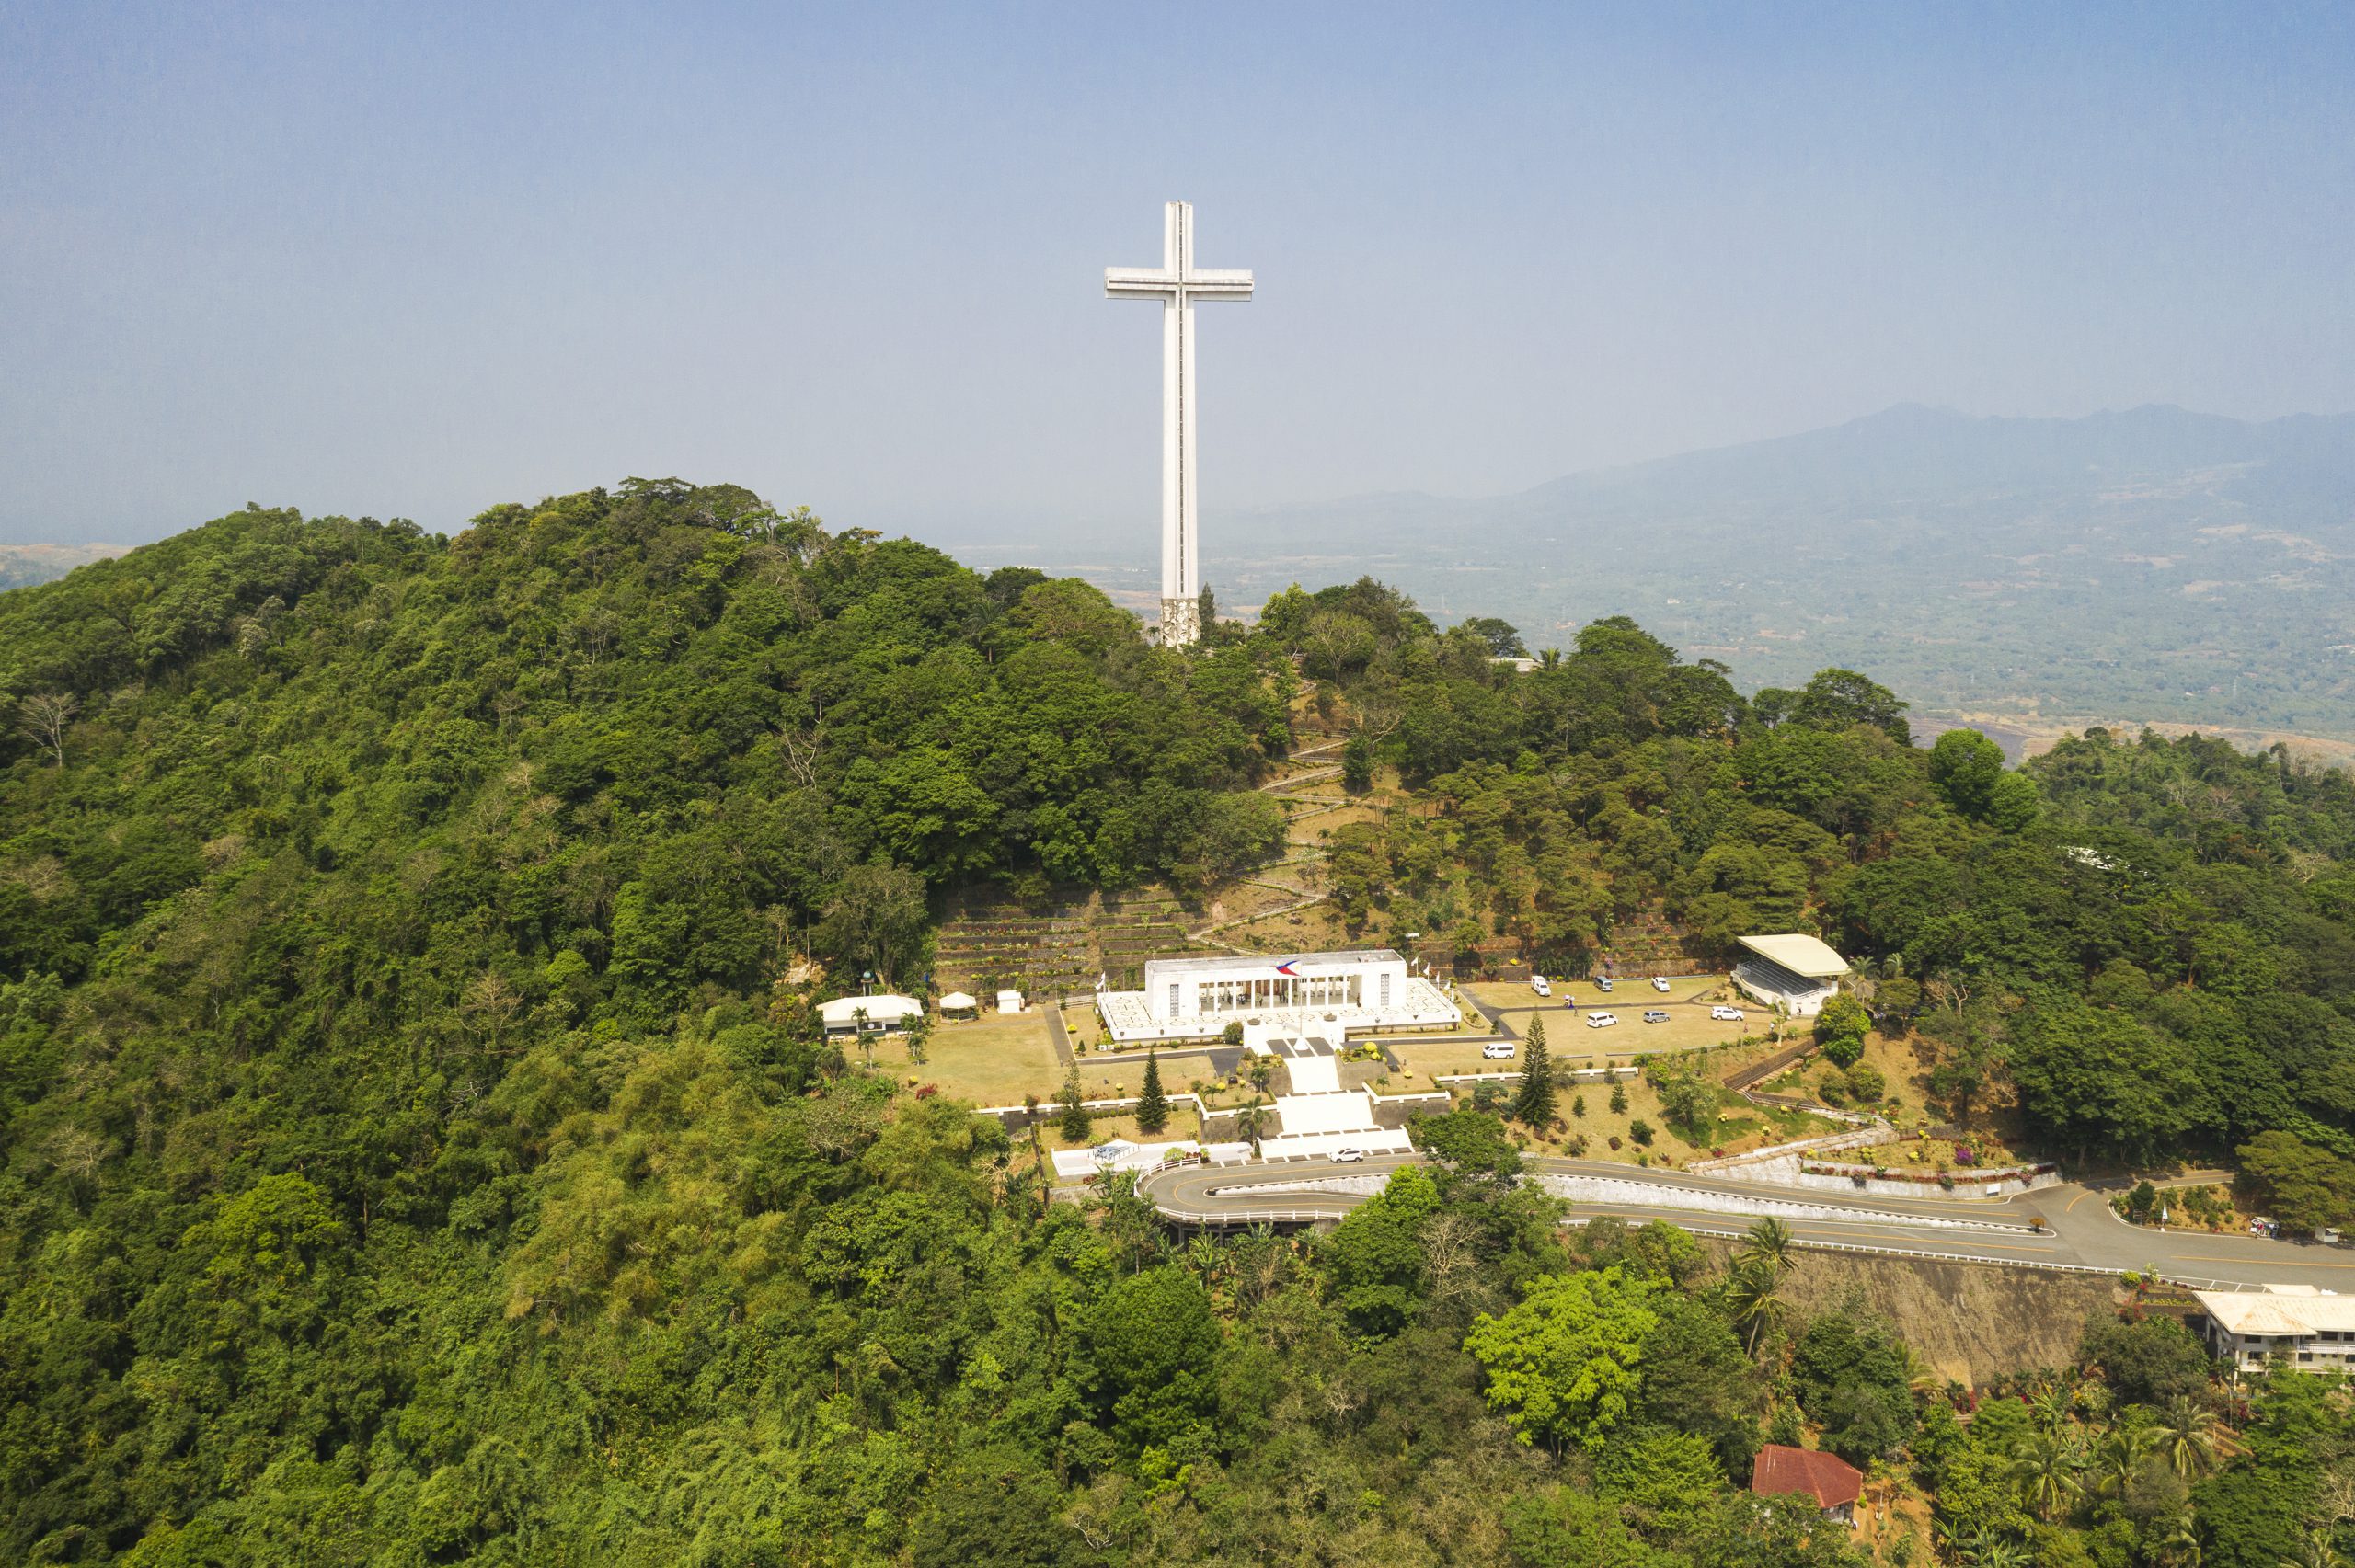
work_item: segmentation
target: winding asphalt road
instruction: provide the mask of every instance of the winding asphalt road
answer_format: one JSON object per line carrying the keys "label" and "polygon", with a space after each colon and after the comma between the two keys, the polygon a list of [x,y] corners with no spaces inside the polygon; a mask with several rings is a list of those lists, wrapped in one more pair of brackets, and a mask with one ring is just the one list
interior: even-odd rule
{"label": "winding asphalt road", "polygon": [[[1602,1162],[1542,1159],[1528,1163],[1539,1174],[1609,1177],[1635,1187],[1623,1200],[1575,1202],[1573,1220],[1607,1215],[1638,1223],[1661,1219],[1703,1234],[1738,1235],[1776,1205],[1799,1204],[1828,1212],[1809,1216],[1780,1214],[1798,1243],[1810,1247],[2110,1273],[2135,1270],[2200,1287],[2292,1283],[2355,1292],[2355,1248],[2132,1226],[2114,1214],[2104,1194],[2070,1183],[2005,1199],[1879,1199],[1853,1203],[1834,1194],[1749,1184]],[[1419,1160],[1413,1156],[1384,1156],[1348,1165],[1313,1160],[1225,1167],[1198,1166],[1151,1174],[1141,1188],[1173,1224],[1218,1228],[1337,1220],[1364,1196],[1282,1186],[1333,1177],[1376,1176]],[[1746,1213],[1714,1212],[1674,1201],[1677,1193],[1744,1200],[1758,1207]]]}

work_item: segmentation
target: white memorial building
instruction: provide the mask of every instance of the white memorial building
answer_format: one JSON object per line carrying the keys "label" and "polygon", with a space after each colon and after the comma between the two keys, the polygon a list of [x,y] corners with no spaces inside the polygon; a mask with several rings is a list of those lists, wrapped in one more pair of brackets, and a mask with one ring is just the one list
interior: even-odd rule
{"label": "white memorial building", "polygon": [[1158,959],[1145,963],[1142,991],[1098,991],[1098,1010],[1111,1037],[1120,1043],[1205,1038],[1221,1035],[1231,1022],[1276,1032],[1344,1038],[1349,1035],[1393,1029],[1451,1027],[1461,1019],[1457,1006],[1430,980],[1410,974],[1405,959],[1393,949],[1367,949],[1275,956],[1246,956]]}

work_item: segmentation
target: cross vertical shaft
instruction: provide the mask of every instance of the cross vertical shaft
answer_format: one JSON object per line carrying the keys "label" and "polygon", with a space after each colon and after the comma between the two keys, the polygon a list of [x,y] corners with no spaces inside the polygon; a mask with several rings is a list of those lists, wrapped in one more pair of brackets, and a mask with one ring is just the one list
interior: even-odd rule
{"label": "cross vertical shaft", "polygon": [[1162,542],[1162,640],[1166,646],[1189,646],[1199,639],[1200,561],[1197,482],[1193,306],[1197,300],[1249,299],[1253,284],[1249,271],[1200,269],[1193,265],[1191,204],[1176,200],[1166,205],[1164,266],[1158,270],[1108,268],[1106,284],[1108,297],[1155,299],[1164,306],[1163,515]]}

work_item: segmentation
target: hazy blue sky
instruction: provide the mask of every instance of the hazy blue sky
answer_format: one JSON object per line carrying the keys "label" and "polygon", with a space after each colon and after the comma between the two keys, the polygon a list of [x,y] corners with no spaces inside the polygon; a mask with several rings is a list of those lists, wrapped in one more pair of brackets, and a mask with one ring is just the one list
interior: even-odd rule
{"label": "hazy blue sky", "polygon": [[1576,469],[1810,428],[1912,399],[1987,413],[2073,414],[2156,400],[2247,417],[2355,407],[2355,9],[2252,6],[1330,7],[1306,5],[979,7],[117,6],[0,4],[0,540],[147,539],[252,500],[456,525],[487,504],[647,474],[734,479],[829,517],[952,542],[1006,537],[1036,523],[1151,529],[1157,509],[1158,322],[1153,308],[1101,297],[1103,266],[1157,261],[1163,200],[1195,200],[1200,262],[1257,269],[1258,299],[1203,311],[1204,511],[1384,489],[1502,492]]}

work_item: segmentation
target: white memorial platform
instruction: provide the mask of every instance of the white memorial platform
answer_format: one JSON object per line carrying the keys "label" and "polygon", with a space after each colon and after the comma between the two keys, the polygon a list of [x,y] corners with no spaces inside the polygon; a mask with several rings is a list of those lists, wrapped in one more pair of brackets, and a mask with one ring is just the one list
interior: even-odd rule
{"label": "white memorial platform", "polygon": [[1412,1143],[1404,1129],[1387,1129],[1378,1126],[1377,1104],[1371,1091],[1341,1087],[1334,1039],[1323,1034],[1282,1036],[1262,1025],[1246,1026],[1246,1044],[1252,1052],[1285,1061],[1291,1090],[1274,1098],[1273,1106],[1279,1116],[1280,1134],[1261,1139],[1262,1159],[1324,1158],[1348,1148],[1369,1153],[1408,1152]]}

